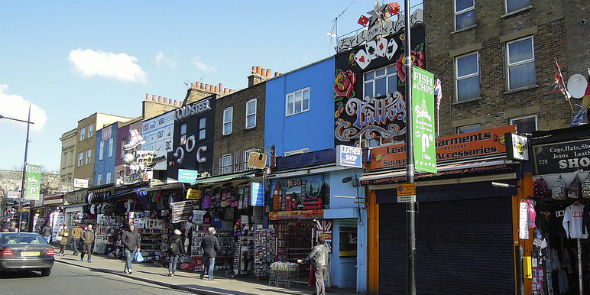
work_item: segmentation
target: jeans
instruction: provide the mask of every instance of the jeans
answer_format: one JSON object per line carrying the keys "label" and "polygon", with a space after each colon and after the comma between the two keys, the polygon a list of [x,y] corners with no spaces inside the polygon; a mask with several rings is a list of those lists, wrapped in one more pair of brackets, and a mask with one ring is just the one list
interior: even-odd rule
{"label": "jeans", "polygon": [[81,260],[83,260],[86,253],[88,255],[88,259],[89,263],[91,261],[92,249],[92,244],[89,244],[83,243],[82,247],[81,256]]}
{"label": "jeans", "polygon": [[171,258],[170,259],[168,269],[169,269],[169,273],[174,274],[177,267],[177,266],[179,259],[180,255],[173,255],[169,257]]}
{"label": "jeans", "polygon": [[205,269],[208,268],[208,279],[211,280],[213,279],[213,274],[215,262],[215,258],[214,257],[212,258],[205,259],[205,263],[203,266],[201,274],[201,279],[203,278],[205,273]]}
{"label": "jeans", "polygon": [[80,243],[80,239],[76,238],[72,238],[72,243],[73,255],[77,255],[78,253],[78,248]]}
{"label": "jeans", "polygon": [[124,249],[126,260],[126,264],[125,269],[129,271],[130,272],[132,272],[132,262],[134,258],[136,250],[134,250],[132,251],[126,248]]}

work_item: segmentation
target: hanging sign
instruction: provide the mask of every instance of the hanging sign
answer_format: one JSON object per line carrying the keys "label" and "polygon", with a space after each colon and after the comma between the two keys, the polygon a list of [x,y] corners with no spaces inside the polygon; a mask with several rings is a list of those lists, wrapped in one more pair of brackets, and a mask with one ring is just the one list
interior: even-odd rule
{"label": "hanging sign", "polygon": [[40,187],[41,181],[41,166],[35,165],[28,165],[26,166],[25,189],[25,193],[24,198],[27,200],[39,200]]}
{"label": "hanging sign", "polygon": [[508,159],[524,161],[528,161],[529,159],[528,141],[527,137],[511,133],[507,133],[505,136],[506,141],[507,155]]}
{"label": "hanging sign", "polygon": [[528,218],[528,203],[524,202],[520,202],[519,215],[519,239],[525,239],[525,240],[529,239]]}
{"label": "hanging sign", "polygon": [[415,170],[433,173],[437,172],[435,136],[434,118],[434,75],[431,73],[418,67],[413,67],[412,72],[412,114],[413,130],[412,134],[413,142],[413,150],[415,161]]}
{"label": "hanging sign", "polygon": [[189,188],[187,191],[186,199],[192,199],[196,200],[200,199],[201,190]]}
{"label": "hanging sign", "polygon": [[251,190],[250,205],[253,206],[264,206],[264,187],[262,183],[258,182],[252,182],[251,185]]}
{"label": "hanging sign", "polygon": [[336,148],[336,163],[338,166],[351,167],[362,168],[362,161],[361,163],[362,155],[362,150],[358,147],[342,145],[338,145]]}
{"label": "hanging sign", "polygon": [[254,152],[250,152],[248,158],[248,168],[254,168],[261,169],[265,168],[267,160],[267,155],[263,153]]}
{"label": "hanging sign", "polygon": [[181,182],[187,183],[191,183],[195,182],[198,176],[198,171],[196,170],[178,169],[178,181]]}

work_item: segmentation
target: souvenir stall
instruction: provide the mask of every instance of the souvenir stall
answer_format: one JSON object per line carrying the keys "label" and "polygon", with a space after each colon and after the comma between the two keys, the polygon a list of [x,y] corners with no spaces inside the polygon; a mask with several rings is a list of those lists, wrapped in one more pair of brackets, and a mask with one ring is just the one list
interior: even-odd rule
{"label": "souvenir stall", "polygon": [[590,132],[589,125],[582,128],[573,128],[534,133],[532,139],[532,152],[534,159],[535,174],[533,178],[533,189],[534,195],[520,202],[520,215],[519,238],[534,240],[531,254],[532,294],[587,294],[590,290],[590,243],[588,239],[590,227]]}

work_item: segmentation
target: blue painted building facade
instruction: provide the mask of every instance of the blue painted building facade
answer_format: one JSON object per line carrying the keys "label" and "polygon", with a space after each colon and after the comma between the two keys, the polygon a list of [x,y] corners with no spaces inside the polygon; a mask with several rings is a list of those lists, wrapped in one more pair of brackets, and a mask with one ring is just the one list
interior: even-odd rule
{"label": "blue painted building facade", "polygon": [[117,142],[116,142],[118,127],[118,122],[104,127],[96,132],[96,136],[94,175],[94,182],[95,186],[107,184],[115,182],[115,170],[116,148]]}

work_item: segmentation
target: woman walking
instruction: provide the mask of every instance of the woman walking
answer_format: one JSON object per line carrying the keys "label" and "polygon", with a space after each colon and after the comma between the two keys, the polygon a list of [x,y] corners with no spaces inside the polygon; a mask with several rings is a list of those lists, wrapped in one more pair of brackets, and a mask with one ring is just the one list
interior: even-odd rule
{"label": "woman walking", "polygon": [[184,248],[182,243],[181,234],[180,230],[176,229],[175,228],[174,233],[170,239],[168,250],[169,258],[170,256],[169,267],[169,271],[168,276],[174,276],[176,270],[180,255],[184,253]]}
{"label": "woman walking", "polygon": [[60,246],[60,251],[59,255],[64,256],[65,254],[65,248],[68,242],[69,232],[68,226],[64,224],[62,228],[60,230],[58,234],[58,238]]}

